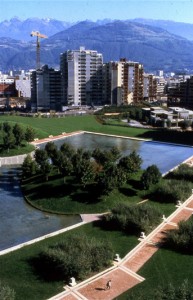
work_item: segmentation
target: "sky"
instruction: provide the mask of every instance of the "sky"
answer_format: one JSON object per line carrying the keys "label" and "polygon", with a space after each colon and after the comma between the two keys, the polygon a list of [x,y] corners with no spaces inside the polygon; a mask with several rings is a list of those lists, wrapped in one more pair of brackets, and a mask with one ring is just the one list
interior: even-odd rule
{"label": "sky", "polygon": [[148,0],[73,0],[0,0],[0,22],[17,16],[22,20],[33,17],[44,18],[52,18],[63,21],[72,22],[80,21],[88,19],[93,21],[105,19],[116,19],[123,20],[137,18],[144,18],[166,20],[171,20],[179,22],[192,23],[193,25],[193,0]]}

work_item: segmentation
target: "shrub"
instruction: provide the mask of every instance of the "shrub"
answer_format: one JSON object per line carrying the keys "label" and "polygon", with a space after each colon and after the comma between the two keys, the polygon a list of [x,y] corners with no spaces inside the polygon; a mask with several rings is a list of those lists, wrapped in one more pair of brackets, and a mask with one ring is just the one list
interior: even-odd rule
{"label": "shrub", "polygon": [[99,241],[94,239],[90,240],[85,236],[72,235],[68,237],[57,245],[47,248],[41,253],[39,258],[44,267],[48,272],[52,272],[52,274],[55,274],[55,278],[65,280],[67,281],[72,276],[79,280],[83,279],[87,276],[92,272],[98,271],[105,267],[110,266],[113,258],[113,251],[111,245],[106,241]]}
{"label": "shrub", "polygon": [[152,200],[160,202],[173,203],[175,203],[180,200],[181,201],[185,201],[191,195],[192,191],[192,183],[190,182],[177,180],[173,179],[168,179],[170,180],[162,180],[162,181],[155,189],[151,195]]}
{"label": "shrub", "polygon": [[131,234],[138,234],[142,231],[149,232],[158,224],[160,223],[161,219],[161,213],[153,206],[148,204],[136,205],[129,205],[124,203],[120,203],[115,207],[113,208],[110,214],[105,216],[105,220],[110,226],[112,225],[117,228]]}
{"label": "shrub", "polygon": [[174,250],[179,251],[184,253],[193,254],[193,219],[191,219],[187,221],[183,221],[179,222],[178,227],[178,229],[168,231],[167,234],[167,236],[165,240],[165,245],[170,248]]}
{"label": "shrub", "polygon": [[180,180],[193,181],[193,168],[190,166],[186,164],[181,164],[177,169],[171,172],[167,175],[168,178],[172,178]]}

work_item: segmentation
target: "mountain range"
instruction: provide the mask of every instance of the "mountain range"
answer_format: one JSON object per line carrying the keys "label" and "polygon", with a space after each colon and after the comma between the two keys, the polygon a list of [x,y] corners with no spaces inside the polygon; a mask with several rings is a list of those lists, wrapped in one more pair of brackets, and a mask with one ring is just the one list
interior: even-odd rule
{"label": "mountain range", "polygon": [[165,71],[173,71],[182,72],[186,71],[193,72],[193,24],[189,24],[170,21],[139,19],[121,21],[119,20],[100,20],[93,22],[88,20],[75,23],[71,23],[50,19],[41,19],[35,18],[22,21],[16,17],[8,21],[4,21],[0,23],[0,70],[6,71],[12,69],[31,69],[36,67],[36,39],[30,36],[31,31],[38,31],[48,36],[48,39],[41,39],[41,64],[47,64],[51,67],[59,67],[60,52],[61,53],[69,49],[75,50],[82,46],[88,49],[96,50],[103,54],[104,62],[118,60],[123,57],[129,60],[142,63],[146,72],[152,72],[161,69]]}

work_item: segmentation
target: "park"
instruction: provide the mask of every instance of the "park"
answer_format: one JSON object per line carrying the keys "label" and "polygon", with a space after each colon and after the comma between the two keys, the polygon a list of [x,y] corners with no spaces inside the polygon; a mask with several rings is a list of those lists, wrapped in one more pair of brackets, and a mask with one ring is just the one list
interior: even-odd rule
{"label": "park", "polygon": [[[95,238],[94,244],[98,239],[100,246],[104,247],[104,241],[108,239],[109,245],[108,250],[99,250],[108,252],[109,256],[103,264],[99,256],[98,260],[102,263],[93,268],[87,264],[87,270],[81,271],[77,278],[81,280],[90,276],[112,264],[113,258],[116,253],[123,257],[139,244],[139,236],[141,231],[150,232],[162,222],[162,216],[169,217],[176,209],[175,203],[179,200],[183,202],[191,196],[193,184],[192,168],[183,165],[177,170],[163,178],[159,176],[155,183],[140,167],[140,160],[137,169],[133,169],[125,175],[123,171],[126,165],[123,158],[118,172],[113,163],[117,158],[118,153],[113,157],[109,153],[97,153],[96,148],[93,156],[97,162],[96,169],[105,171],[105,177],[111,178],[109,174],[114,173],[114,181],[109,182],[93,179],[93,174],[79,169],[79,177],[74,170],[67,174],[67,170],[61,170],[59,175],[56,166],[51,170],[46,165],[40,165],[43,161],[42,156],[38,157],[41,153],[36,150],[37,165],[39,162],[39,170],[47,170],[44,174],[40,172],[34,173],[30,176],[26,172],[21,182],[24,195],[31,204],[39,209],[47,210],[57,213],[81,213],[108,212],[109,214],[101,220],[82,226],[67,233],[40,242],[0,257],[1,262],[0,279],[15,291],[15,299],[47,299],[63,290],[64,280],[66,284],[73,273],[58,272],[51,270],[44,265],[44,272],[38,268],[39,261],[43,262],[47,260],[51,249],[55,247],[60,248],[60,242],[77,243],[76,236],[81,236],[85,245],[89,245],[89,239]],[[117,299],[148,299],[149,295],[155,298],[153,287],[159,287],[160,294],[170,284],[175,288],[179,287],[186,279],[192,285],[191,271],[193,262],[191,250],[184,255],[182,248],[160,247],[145,265],[140,268],[138,274],[146,279],[132,289],[119,296]],[[35,132],[34,138],[42,139],[52,135],[59,135],[64,131],[68,133],[79,130],[129,137],[142,138],[160,141],[174,142],[171,132],[156,131],[155,129],[132,128],[123,126],[103,125],[93,116],[84,116],[57,118],[37,118],[14,116],[0,116],[0,123],[8,122],[14,126],[17,123],[24,128],[31,127]],[[188,145],[192,143],[192,131],[183,134],[174,132],[176,143]],[[87,171],[91,167],[88,162],[91,157],[89,153],[71,149],[71,153],[79,154],[78,162],[83,157],[88,165]],[[21,149],[28,153],[32,151],[31,144],[29,149],[25,148],[29,146],[26,141],[26,146],[18,146],[8,152],[17,155]],[[57,199],[64,190],[65,197],[61,196],[59,201],[47,200],[50,194]],[[96,197],[92,203],[88,203],[93,189]],[[101,190],[102,185],[105,192],[101,195],[97,195],[96,191]],[[149,217],[140,224],[143,214]],[[101,161],[111,163],[111,167],[103,165]],[[117,175],[124,180],[122,182],[115,180]],[[49,271],[57,275],[50,278]],[[70,190],[73,190],[73,197],[69,197]],[[42,197],[42,191],[46,191],[46,197]],[[149,200],[141,205],[137,204],[145,200]],[[82,256],[82,264],[86,265],[84,261]],[[132,215],[136,215],[133,221]],[[65,167],[68,162],[64,161]],[[71,254],[76,257],[77,253]],[[99,183],[100,189],[96,187]],[[48,174],[48,179],[44,175]],[[91,273],[86,272],[91,269]],[[111,157],[111,161],[107,160]]]}

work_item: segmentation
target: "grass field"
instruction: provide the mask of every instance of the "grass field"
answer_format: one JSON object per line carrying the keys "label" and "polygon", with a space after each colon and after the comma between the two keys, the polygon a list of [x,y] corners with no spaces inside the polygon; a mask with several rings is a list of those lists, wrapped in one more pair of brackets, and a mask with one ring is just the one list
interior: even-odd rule
{"label": "grass field", "polygon": [[101,240],[108,240],[112,245],[115,252],[113,253],[119,253],[122,258],[130,250],[139,243],[135,236],[128,236],[118,231],[112,231],[110,232],[100,228],[97,224],[93,223],[79,227],[79,228],[40,242],[0,257],[0,279],[16,291],[16,300],[24,300],[28,299],[33,300],[44,300],[58,293],[63,291],[64,282],[58,281],[50,281],[45,279],[34,267],[32,260],[48,245],[52,245],[60,241],[69,235],[75,233],[79,235],[86,234],[90,238],[94,237]]}
{"label": "grass field", "polygon": [[[131,203],[132,204],[138,203],[146,198],[146,194],[144,190],[141,190],[140,181],[141,171],[139,173],[133,176],[129,183],[118,189],[113,190],[110,194],[97,198],[97,191],[94,191],[92,186],[84,189],[81,185],[74,183],[73,179],[64,181],[63,177],[56,175],[43,182],[41,177],[34,177],[31,181],[26,180],[22,181],[22,186],[23,192],[30,204],[39,209],[49,212],[73,214],[92,213],[100,213],[108,211],[119,202]],[[175,208],[174,204],[169,203],[167,204],[150,201],[148,202],[155,206],[164,214],[168,217],[173,212]]]}
{"label": "grass field", "polygon": [[4,116],[0,116],[0,122],[4,122],[6,121],[14,123],[17,122],[26,126],[30,126],[34,128],[36,132],[38,138],[42,138],[47,137],[50,135],[57,135],[63,132],[72,132],[78,130],[82,130],[100,132],[105,133],[122,135],[127,136],[138,136],[142,135],[148,131],[145,129],[141,129],[111,126],[105,126],[96,121],[96,117],[92,115],[86,116],[70,116],[59,118],[45,118],[13,116],[6,116],[2,115]]}
{"label": "grass field", "polygon": [[139,295],[144,295],[144,299],[151,299],[154,300],[157,298],[148,298],[148,295],[159,286],[165,286],[170,283],[177,288],[187,278],[191,286],[193,283],[193,278],[192,274],[193,266],[193,255],[185,255],[168,250],[164,249],[159,249],[147,263],[142,267],[138,273],[146,279],[146,280],[123,294],[116,299],[119,300],[129,300],[132,294],[132,299],[143,299],[139,297]]}
{"label": "grass field", "polygon": [[69,116],[58,118],[52,118],[24,117],[20,116],[0,115],[0,123],[6,121],[14,123],[17,122],[26,126],[30,126],[34,128],[36,132],[36,138],[42,138],[47,137],[50,135],[57,135],[63,132],[71,132],[79,130],[83,130],[87,131],[118,135],[132,137],[142,138],[155,140],[160,141],[176,143],[189,145],[193,145],[193,131],[177,132],[171,130],[153,129],[148,129],[128,127],[108,125],[103,125],[97,121],[94,115],[78,116]]}

